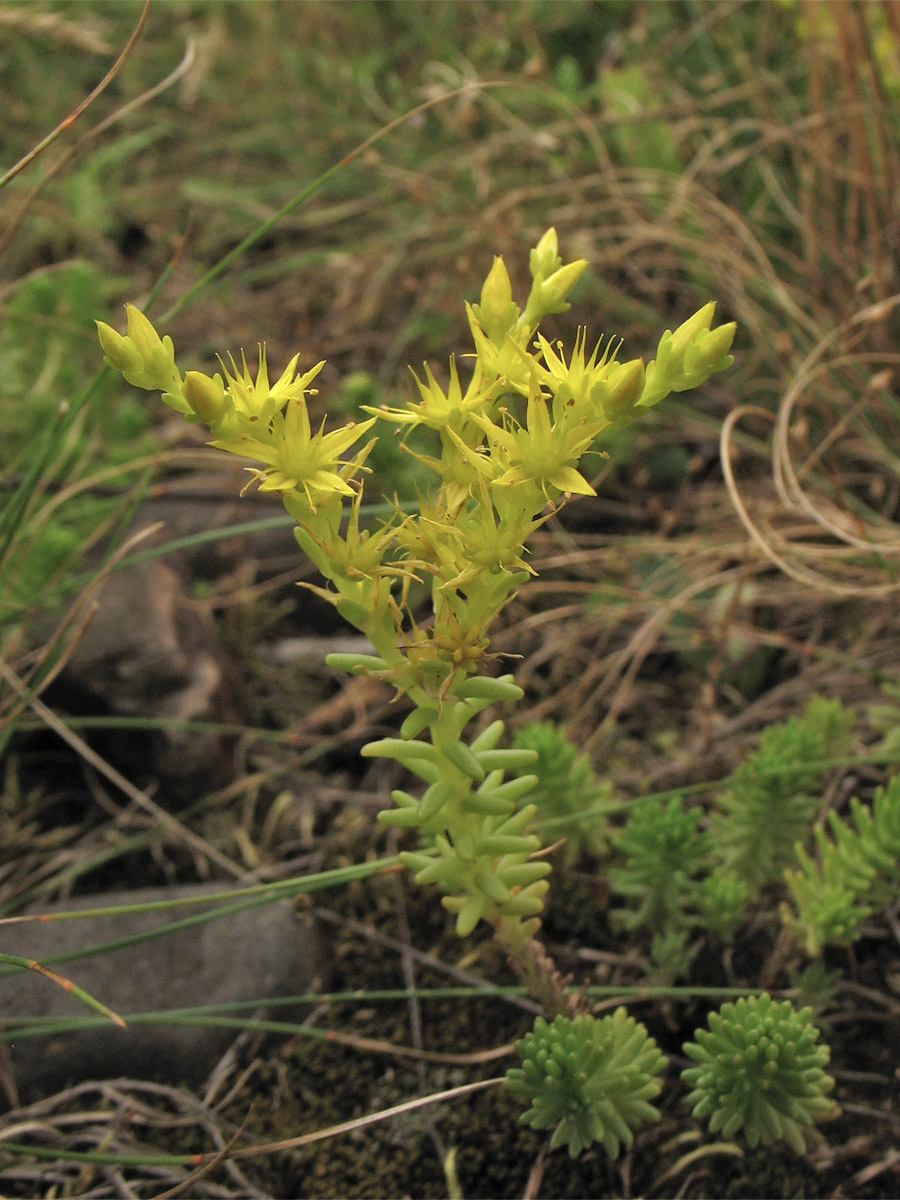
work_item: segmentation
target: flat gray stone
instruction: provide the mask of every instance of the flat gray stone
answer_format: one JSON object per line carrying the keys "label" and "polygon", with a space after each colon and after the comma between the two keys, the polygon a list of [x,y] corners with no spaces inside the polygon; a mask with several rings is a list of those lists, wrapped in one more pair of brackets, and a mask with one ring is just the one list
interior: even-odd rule
{"label": "flat gray stone", "polygon": [[[249,909],[119,949],[53,966],[53,956],[150,931],[219,905],[174,908],[144,913],[0,926],[0,950],[48,964],[128,1020],[128,1014],[260,999],[311,992],[319,986],[315,936],[309,919],[297,914],[290,901],[278,901]],[[21,1040],[9,1047],[13,1074],[24,1099],[85,1080],[125,1075],[196,1084],[207,1076],[236,1035],[235,1030],[173,1025],[133,1025],[123,1030],[106,1020],[93,1028]],[[0,976],[0,1018],[62,1015],[79,1017],[94,1014],[54,982],[29,969]],[[226,885],[217,884],[104,893],[34,910],[44,912],[94,908],[176,898],[181,899],[229,889]],[[286,1020],[298,1018],[279,1007],[274,1017]],[[231,1015],[253,1016],[255,1009]]]}

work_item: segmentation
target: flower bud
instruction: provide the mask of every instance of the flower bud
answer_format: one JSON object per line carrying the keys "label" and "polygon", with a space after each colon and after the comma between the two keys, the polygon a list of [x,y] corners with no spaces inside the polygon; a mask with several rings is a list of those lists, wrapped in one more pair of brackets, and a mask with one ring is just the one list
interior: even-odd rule
{"label": "flower bud", "polygon": [[170,389],[176,373],[174,362],[174,350],[171,338],[161,338],[145,314],[133,305],[126,305],[127,323],[127,335],[139,354],[143,368],[143,375],[150,383],[138,383],[134,380],[129,380],[139,386],[166,390]]}
{"label": "flower bud", "polygon": [[128,338],[120,334],[109,325],[104,322],[96,321],[97,330],[106,363],[111,367],[126,376],[141,369],[141,359],[139,353]]}
{"label": "flower bud", "polygon": [[545,281],[563,265],[558,253],[558,242],[555,228],[550,227],[545,233],[536,246],[530,253],[530,270],[533,279],[537,280],[539,276]]}
{"label": "flower bud", "polygon": [[642,359],[638,358],[621,364],[614,362],[603,382],[604,391],[600,400],[603,414],[609,421],[616,421],[628,416],[640,397],[645,383],[645,367]]}
{"label": "flower bud", "polygon": [[701,335],[709,330],[715,311],[716,305],[714,301],[710,301],[679,326],[672,335],[671,353],[672,357],[672,364],[680,367],[686,349]]}
{"label": "flower bud", "polygon": [[480,305],[473,307],[480,325],[491,341],[496,345],[501,344],[517,320],[519,313],[518,306],[513,302],[510,279],[502,257],[496,256],[482,289]]}
{"label": "flower bud", "polygon": [[108,364],[121,373],[128,383],[146,390],[171,391],[174,385],[180,385],[180,376],[175,367],[173,343],[169,337],[161,339],[146,316],[133,305],[126,305],[127,334],[123,337],[104,322],[97,322],[98,336]]}
{"label": "flower bud", "polygon": [[710,375],[731,365],[732,360],[728,353],[737,325],[732,322],[714,329],[710,328],[715,309],[715,302],[709,302],[673,332],[667,330],[660,339],[655,360],[647,365],[645,387],[639,402],[642,407],[651,407],[672,391],[683,391],[703,383]]}
{"label": "flower bud", "polygon": [[711,331],[710,327],[715,311],[715,302],[709,302],[680,326],[671,334],[664,363],[662,354],[659,360],[670,388],[675,391],[686,390],[703,382],[715,371],[730,365],[730,361],[725,361],[736,327],[734,322]]}
{"label": "flower bud", "polygon": [[206,424],[212,427],[221,420],[227,405],[224,385],[219,374],[212,378],[198,371],[187,371],[182,387],[182,394],[193,412]]}
{"label": "flower bud", "polygon": [[580,278],[588,264],[586,260],[577,260],[559,268],[547,279],[541,283],[539,291],[540,306],[544,314],[564,312],[569,308],[566,298]]}
{"label": "flower bud", "polygon": [[729,352],[736,330],[736,323],[732,322],[702,334],[687,350],[684,357],[684,372],[691,380],[689,387],[701,383],[712,374],[729,366],[733,360]]}

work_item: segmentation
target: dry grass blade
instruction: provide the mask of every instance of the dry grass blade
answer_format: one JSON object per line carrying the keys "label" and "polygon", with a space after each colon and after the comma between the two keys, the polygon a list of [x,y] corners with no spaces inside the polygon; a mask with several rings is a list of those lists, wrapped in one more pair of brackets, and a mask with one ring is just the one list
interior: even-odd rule
{"label": "dry grass blade", "polygon": [[[870,418],[879,391],[889,389],[900,355],[859,351],[829,356],[831,348],[857,341],[870,328],[884,322],[900,302],[898,295],[864,308],[821,339],[799,369],[776,412],[772,456],[774,485],[781,507],[762,527],[751,513],[734,470],[735,432],[738,423],[752,416],[773,420],[770,412],[758,406],[742,406],[729,413],[721,429],[720,448],[724,476],[732,503],[750,537],[767,559],[792,578],[834,596],[874,598],[891,594],[899,588],[897,582],[872,582],[872,575],[883,575],[900,550],[896,523],[867,514],[865,523],[851,492],[841,493],[841,464],[830,468],[825,457],[843,438],[849,442],[849,450],[867,469],[868,480],[874,479],[874,469],[880,466],[888,477],[897,470],[882,437],[865,429],[850,439],[849,432],[856,418]],[[833,404],[829,390],[835,382],[847,381],[837,392],[838,419],[827,422],[817,445],[810,447],[800,468],[793,461],[799,439],[806,441],[809,427],[807,392],[824,406]],[[784,528],[783,518],[800,514],[833,539],[831,544],[813,540],[806,522]],[[842,399],[854,390],[854,380],[859,380],[861,396],[854,406]],[[821,484],[815,485],[816,474],[829,483],[838,500],[822,494]],[[852,461],[842,472],[852,481]],[[817,486],[818,495],[812,499],[809,484]]]}
{"label": "dry grass blade", "polygon": [[[25,1137],[58,1146],[60,1156],[56,1160],[36,1162],[33,1166],[9,1164],[0,1170],[1,1188],[31,1184],[29,1195],[44,1195],[50,1178],[70,1196],[89,1195],[86,1172],[91,1171],[99,1195],[157,1196],[160,1188],[176,1188],[189,1182],[192,1196],[214,1200],[270,1200],[271,1193],[255,1186],[229,1157],[228,1149],[241,1134],[244,1124],[224,1130],[214,1114],[186,1089],[129,1079],[83,1083],[6,1115],[0,1133],[0,1145]],[[66,1149],[72,1145],[136,1157],[149,1150],[147,1133],[156,1139],[169,1133],[182,1141],[186,1137],[218,1148],[206,1158],[226,1171],[231,1186],[208,1182],[206,1171],[189,1172],[182,1166],[154,1163],[126,1168],[107,1167],[66,1159]],[[117,1173],[123,1185],[111,1193],[97,1175],[103,1173],[108,1180]]]}
{"label": "dry grass blade", "polygon": [[146,0],[134,31],[114,64],[100,82],[77,107],[60,122],[57,127],[0,177],[0,190],[45,151],[60,135],[73,126],[78,119],[114,79],[130,56],[142,32],[150,10],[151,0]]}
{"label": "dry grass blade", "polygon": [[515,1048],[510,1044],[464,1054],[458,1054],[429,1051],[415,1046],[409,1047],[383,1041],[330,1030],[326,1035],[326,1040],[358,1049],[364,1051],[410,1059],[419,1062],[443,1063],[448,1065],[467,1066],[479,1065],[509,1057]]}
{"label": "dry grass blade", "polygon": [[505,1076],[472,1082],[414,1099],[371,1114],[293,1138],[237,1149],[234,1153],[235,1158],[267,1154],[304,1147],[342,1134],[356,1131],[395,1117],[432,1105],[459,1098],[502,1084],[506,1080]]}
{"label": "dry grass blade", "polygon": [[175,1197],[183,1194],[188,1188],[192,1188],[220,1164],[227,1159],[244,1133],[253,1114],[253,1107],[251,1106],[244,1120],[225,1146],[211,1160],[189,1176],[182,1182],[163,1192],[157,1193],[150,1200],[171,1200]]}

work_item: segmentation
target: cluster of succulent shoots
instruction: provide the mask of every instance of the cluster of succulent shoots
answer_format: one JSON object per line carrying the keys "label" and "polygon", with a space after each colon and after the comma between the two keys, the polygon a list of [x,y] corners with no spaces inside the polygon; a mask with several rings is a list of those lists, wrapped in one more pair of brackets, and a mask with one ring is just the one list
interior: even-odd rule
{"label": "cluster of succulent shoots", "polygon": [[[707,1119],[710,1131],[730,1140],[740,1131],[751,1146],[784,1141],[801,1154],[814,1123],[835,1116],[839,1108],[830,1096],[835,1080],[825,1072],[830,1050],[819,1043],[810,1008],[796,1010],[788,1001],[776,1002],[766,994],[742,998],[708,1015],[708,1029],[696,1031],[696,1041],[685,1044],[682,1051],[698,1065],[682,1071],[682,1078],[692,1089],[688,1097],[695,1116]],[[667,1061],[645,1028],[621,1008],[606,1017],[558,1015],[551,1024],[538,1017],[533,1031],[515,1044],[523,1064],[507,1071],[507,1088],[532,1102],[521,1121],[537,1129],[552,1128],[551,1149],[566,1145],[573,1158],[597,1141],[613,1159],[624,1145],[629,1147],[638,1128],[661,1117],[652,1100],[659,1094]]]}
{"label": "cluster of succulent shoots", "polygon": [[[530,253],[532,284],[524,309],[515,304],[506,265],[496,257],[477,303],[466,307],[475,348],[472,369],[464,385],[452,360],[445,388],[428,367],[416,382],[419,398],[402,406],[367,410],[367,419],[329,431],[311,426],[307,402],[322,362],[298,375],[296,356],[272,384],[262,347],[255,378],[243,357],[215,374],[178,370],[171,338],[161,337],[140,310],[128,305],[125,336],[100,322],[98,331],[107,362],[137,387],[161,390],[164,401],[190,421],[208,424],[214,446],[256,462],[249,472],[262,490],[277,492],[296,523],[296,539],[328,583],[317,591],[371,641],[372,654],[330,655],[331,666],[387,680],[414,705],[397,736],[368,744],[363,754],[396,758],[426,785],[421,796],[397,789],[382,822],[421,831],[422,848],[404,855],[419,881],[437,884],[462,936],[486,919],[514,951],[538,928],[550,865],[534,857],[541,844],[530,828],[536,808],[522,803],[536,779],[527,773],[534,752],[500,747],[503,725],[499,720],[469,739],[465,727],[490,704],[522,696],[511,677],[491,676],[490,630],[499,613],[532,572],[526,560],[526,540],[570,494],[594,494],[582,466],[587,454],[602,455],[603,434],[624,426],[670,392],[692,388],[729,365],[734,323],[713,328],[714,303],[707,304],[675,331],[663,333],[654,359],[620,361],[612,340],[589,349],[581,330],[569,355],[536,332],[542,318],[568,309],[567,297],[588,264],[583,260],[563,264],[552,228]],[[434,473],[435,485],[414,514],[399,513],[372,530],[359,521],[366,461],[376,421],[408,431],[431,430],[431,446],[415,455]],[[410,607],[412,581],[430,581],[432,610],[425,622]]]}
{"label": "cluster of succulent shoots", "polygon": [[[333,430],[313,429],[306,404],[322,362],[297,375],[297,355],[272,384],[262,346],[255,377],[243,355],[212,375],[177,368],[173,346],[136,307],[128,306],[126,334],[98,323],[106,361],[136,387],[163,392],[163,400],[188,420],[209,426],[212,445],[251,460],[250,475],[263,491],[277,492],[296,523],[296,539],[327,582],[316,590],[371,642],[371,653],[329,655],[330,666],[388,681],[412,706],[397,735],[367,744],[362,753],[396,759],[423,783],[418,794],[398,788],[380,821],[419,833],[419,847],[402,855],[419,882],[437,884],[462,936],[483,920],[490,923],[526,976],[544,974],[534,992],[558,977],[535,939],[550,871],[532,826],[537,808],[527,797],[539,780],[530,770],[540,757],[532,746],[502,747],[503,721],[466,729],[487,707],[523,696],[511,675],[494,675],[489,632],[499,613],[533,572],[526,559],[528,538],[571,494],[592,495],[584,459],[603,454],[603,435],[622,428],[669,393],[693,388],[729,365],[734,323],[713,328],[714,303],[707,304],[676,330],[663,333],[654,360],[618,360],[619,344],[598,342],[589,352],[585,331],[579,331],[569,355],[537,332],[542,317],[568,310],[567,297],[588,265],[582,260],[563,264],[552,228],[530,253],[531,289],[523,308],[515,303],[503,259],[495,258],[477,303],[466,307],[475,350],[466,384],[451,360],[445,387],[426,366],[416,400],[399,407],[365,408],[366,419]],[[575,1153],[599,1140],[613,1156],[640,1125],[658,1116],[650,1101],[658,1092],[665,1060],[645,1029],[621,1010],[603,1019],[569,1013],[565,996],[552,1023],[541,1020],[519,1046],[524,1065],[509,1072],[509,1087],[532,1101],[522,1119],[536,1128],[555,1127],[551,1142]],[[411,437],[408,448],[435,477],[415,512],[399,511],[372,529],[361,524],[363,485],[377,421]],[[787,1080],[778,1094],[799,1097],[785,1117],[785,1131],[822,1110],[808,1093],[825,1085],[817,1075],[803,1096],[794,1088],[795,1067],[810,1068],[805,1041],[799,1059],[784,1057]],[[424,619],[411,596],[429,583],[432,609]],[[787,1013],[772,1013],[792,1030]]]}
{"label": "cluster of succulent shoots", "polygon": [[875,910],[895,903],[900,872],[900,775],[895,775],[885,788],[877,789],[870,806],[853,797],[850,802],[850,822],[833,811],[828,813],[827,826],[820,825],[815,828],[817,858],[811,857],[800,843],[796,848],[797,867],[786,871],[785,876],[796,910],[785,903],[782,907],[782,918],[786,927],[803,938],[807,952],[816,956],[826,944],[851,945],[857,938],[860,926]]}
{"label": "cluster of succulent shoots", "polygon": [[570,1018],[559,1014],[551,1024],[539,1017],[532,1031],[515,1044],[523,1066],[508,1070],[506,1083],[509,1090],[532,1101],[521,1120],[537,1130],[554,1126],[550,1149],[566,1145],[573,1159],[595,1142],[601,1142],[610,1158],[617,1158],[622,1145],[631,1146],[637,1128],[660,1119],[659,1111],[649,1102],[662,1090],[660,1075],[667,1061],[648,1032],[621,1008],[602,1018],[586,1015]]}
{"label": "cluster of succulent shoots", "polygon": [[708,1118],[710,1131],[731,1139],[740,1129],[751,1146],[785,1140],[800,1154],[806,1149],[805,1137],[815,1122],[833,1115],[838,1108],[829,1095],[835,1081],[823,1070],[829,1059],[829,1048],[818,1044],[818,1031],[813,1023],[811,1009],[795,1010],[788,1001],[777,1002],[766,994],[724,1004],[718,1013],[710,1013],[707,1030],[696,1031],[696,1042],[684,1045],[684,1052],[699,1065],[682,1071],[682,1078],[693,1088],[688,1098],[695,1116]]}

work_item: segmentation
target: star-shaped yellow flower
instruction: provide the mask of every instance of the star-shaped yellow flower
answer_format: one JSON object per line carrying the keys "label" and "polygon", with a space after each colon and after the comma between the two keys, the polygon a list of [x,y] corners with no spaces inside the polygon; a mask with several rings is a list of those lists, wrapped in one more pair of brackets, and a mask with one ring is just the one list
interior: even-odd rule
{"label": "star-shaped yellow flower", "polygon": [[346,495],[355,494],[347,479],[347,466],[361,466],[365,449],[352,461],[343,460],[340,456],[376,422],[374,418],[359,424],[352,423],[328,433],[324,433],[324,420],[317,434],[312,433],[306,402],[302,396],[288,401],[283,412],[274,412],[268,425],[261,426],[254,418],[238,413],[240,432],[237,436],[213,440],[213,446],[267,463],[262,470],[252,469],[262,491],[303,491],[313,511],[318,497],[328,497],[336,492]]}
{"label": "star-shaped yellow flower", "polygon": [[582,420],[575,424],[567,422],[552,422],[547,402],[533,373],[530,384],[525,427],[512,427],[511,422],[499,425],[476,413],[471,416],[487,437],[492,458],[497,459],[502,470],[493,481],[495,487],[526,483],[536,484],[548,499],[552,499],[548,489],[553,488],[559,493],[595,494],[594,490],[576,468],[581,457],[601,429],[608,423],[604,420]]}

